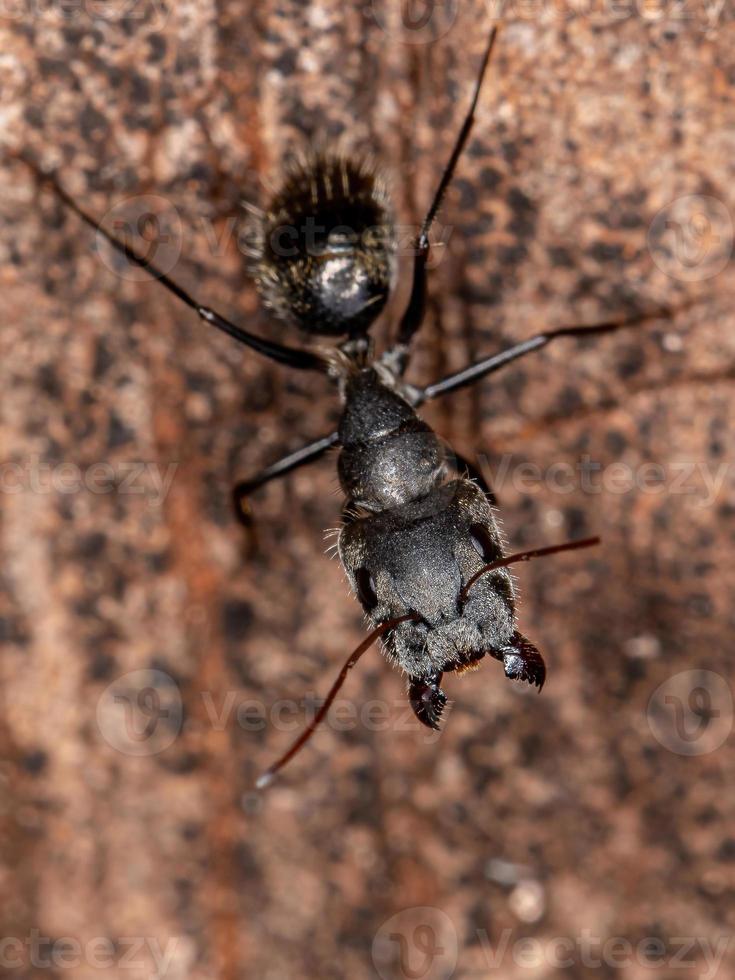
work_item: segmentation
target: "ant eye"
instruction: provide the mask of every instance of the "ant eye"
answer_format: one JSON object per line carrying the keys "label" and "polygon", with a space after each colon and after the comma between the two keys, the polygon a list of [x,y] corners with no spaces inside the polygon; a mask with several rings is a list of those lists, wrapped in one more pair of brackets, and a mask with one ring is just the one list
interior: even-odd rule
{"label": "ant eye", "polygon": [[379,602],[376,594],[374,581],[368,570],[364,567],[359,567],[355,574],[358,597],[364,608],[369,611],[375,608]]}
{"label": "ant eye", "polygon": [[476,523],[471,525],[469,530],[471,543],[478,554],[486,564],[490,564],[491,562],[499,557],[499,548],[484,525]]}

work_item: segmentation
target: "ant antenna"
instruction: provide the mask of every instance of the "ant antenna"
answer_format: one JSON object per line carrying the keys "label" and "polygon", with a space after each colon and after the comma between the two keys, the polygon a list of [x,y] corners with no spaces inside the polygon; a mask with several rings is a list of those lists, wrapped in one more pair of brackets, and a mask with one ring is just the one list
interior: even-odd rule
{"label": "ant antenna", "polygon": [[474,123],[475,114],[483,82],[498,34],[498,28],[496,24],[492,29],[487,42],[474,88],[471,102],[460,131],[457,137],[450,157],[443,171],[431,204],[422,222],[418,236],[415,241],[415,252],[412,287],[408,303],[398,327],[396,342],[399,347],[406,346],[421,326],[426,308],[427,266],[431,245],[429,239],[429,232],[438,212],[447,189],[453,177],[458,162],[467,142]]}
{"label": "ant antenna", "polygon": [[342,668],[337,678],[333,684],[322,706],[308,726],[287,751],[256,780],[256,789],[263,789],[271,783],[277,773],[295,756],[312,735],[330,708],[350,669],[355,665],[366,650],[379,638],[401,623],[410,620],[418,620],[418,616],[414,612],[386,621],[371,632],[352,653]]}
{"label": "ant antenna", "polygon": [[449,160],[446,165],[428,211],[422,223],[418,239],[418,246],[420,250],[428,241],[428,234],[438,212],[447,189],[453,177],[456,166],[464,148],[474,123],[474,115],[478,102],[486,70],[489,64],[498,33],[498,28],[496,24],[491,31],[483,55],[478,75],[474,87],[472,99],[461,129],[454,146]]}
{"label": "ant antenna", "polygon": [[290,347],[258,336],[233,323],[212,309],[201,305],[192,295],[124,239],[117,237],[100,223],[68,194],[59,182],[55,173],[45,171],[24,154],[20,154],[15,157],[25,164],[40,183],[48,185],[62,203],[98,235],[102,237],[131,263],[144,270],[187,306],[196,312],[201,320],[262,355],[282,364],[299,369],[315,370],[325,374],[329,366],[323,357],[311,350]]}
{"label": "ant antenna", "polygon": [[460,592],[459,599],[460,603],[464,602],[470,589],[480,577],[489,572],[497,569],[507,567],[513,564],[529,561],[533,558],[555,554],[561,552],[591,547],[599,544],[601,539],[598,535],[583,539],[517,553],[495,561],[484,566],[471,577]]}

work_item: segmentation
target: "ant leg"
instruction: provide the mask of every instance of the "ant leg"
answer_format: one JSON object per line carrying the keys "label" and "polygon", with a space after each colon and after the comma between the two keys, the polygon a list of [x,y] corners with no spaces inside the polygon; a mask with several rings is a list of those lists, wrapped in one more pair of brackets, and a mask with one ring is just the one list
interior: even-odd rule
{"label": "ant leg", "polygon": [[497,35],[497,27],[493,27],[489,37],[477,79],[471,103],[429,209],[422,223],[419,234],[414,244],[416,250],[415,254],[411,295],[398,328],[396,345],[400,349],[403,370],[408,363],[408,345],[422,323],[425,314],[427,281],[426,268],[430,251],[429,232],[455,170],[459,158],[467,142],[474,120],[474,114],[483,80]]}
{"label": "ant leg", "polygon": [[253,492],[267,483],[319,458],[329,449],[338,443],[338,435],[336,431],[328,435],[316,440],[290,454],[268,467],[252,478],[238,482],[233,489],[233,497],[236,515],[239,521],[247,527],[251,526],[251,509],[247,499]]}
{"label": "ant leg", "polygon": [[43,171],[23,156],[23,161],[41,182],[49,184],[61,202],[97,233],[101,234],[111,245],[132,263],[145,270],[155,279],[161,282],[165,288],[198,314],[202,321],[220,330],[244,345],[273,360],[293,368],[315,370],[324,374],[327,370],[327,364],[321,357],[310,351],[291,347],[272,342],[253,334],[234,324],[215,311],[198,303],[189,293],[158,269],[156,265],[131,246],[118,238],[95,221],[61,186],[54,175]]}
{"label": "ant leg", "polygon": [[497,653],[493,651],[492,655],[498,659],[502,659],[506,676],[510,679],[525,681],[537,687],[540,692],[544,684],[546,676],[546,667],[543,657],[536,647],[522,634],[517,631],[512,636],[510,644]]}
{"label": "ant leg", "polygon": [[440,686],[442,675],[442,671],[434,671],[423,676],[409,678],[409,701],[414,712],[419,721],[427,727],[436,731],[440,730],[439,722],[444,708],[447,702],[447,698]]}
{"label": "ant leg", "polygon": [[499,353],[486,358],[438,381],[428,386],[420,393],[419,404],[431,399],[442,396],[472,384],[510,363],[563,337],[595,335],[614,332],[621,329],[668,317],[693,305],[696,301],[692,300],[674,309],[662,309],[644,314],[639,314],[625,318],[607,321],[596,324],[564,327],[533,336]]}

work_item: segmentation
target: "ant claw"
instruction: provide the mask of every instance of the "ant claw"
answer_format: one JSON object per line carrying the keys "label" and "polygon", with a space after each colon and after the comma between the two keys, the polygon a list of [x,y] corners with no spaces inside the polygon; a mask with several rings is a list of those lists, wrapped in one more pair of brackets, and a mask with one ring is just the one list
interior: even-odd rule
{"label": "ant claw", "polygon": [[503,650],[503,663],[506,676],[510,679],[525,681],[541,690],[545,681],[546,673],[546,667],[542,656],[536,647],[519,632],[515,632],[512,637],[511,644]]}
{"label": "ant claw", "polygon": [[442,672],[436,672],[420,678],[413,678],[409,686],[409,699],[414,712],[419,721],[430,729],[438,731],[440,727],[439,722],[448,698],[439,686],[442,676]]}

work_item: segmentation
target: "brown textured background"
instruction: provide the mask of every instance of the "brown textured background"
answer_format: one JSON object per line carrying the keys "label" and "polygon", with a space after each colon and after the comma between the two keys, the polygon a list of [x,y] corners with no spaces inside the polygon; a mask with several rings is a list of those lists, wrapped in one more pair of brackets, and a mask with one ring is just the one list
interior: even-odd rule
{"label": "brown textured background", "polygon": [[[1,495],[0,937],[111,941],[117,946],[105,976],[154,977],[156,967],[124,937],[173,950],[166,977],[601,977],[705,977],[703,961],[686,970],[672,964],[678,937],[730,941],[735,891],[732,738],[716,750],[686,758],[654,738],[645,711],[658,685],[691,668],[708,669],[714,718],[684,720],[729,733],[728,689],[733,646],[733,379],[735,360],[732,265],[692,283],[658,269],[645,242],[654,215],[682,195],[707,196],[735,214],[735,35],[730,10],[689,3],[602,8],[544,4],[510,6],[471,143],[440,218],[447,242],[432,276],[430,315],[410,377],[427,381],[536,330],[696,298],[694,307],[640,331],[592,342],[563,343],[424,413],[461,452],[499,461],[575,464],[585,452],[601,463],[725,466],[720,494],[705,505],[701,475],[688,481],[696,493],[556,493],[547,486],[498,485],[507,536],[517,548],[600,531],[604,547],[535,563],[520,571],[522,627],[546,653],[551,677],[541,697],[507,683],[495,662],[447,687],[457,702],[438,741],[406,723],[401,679],[373,654],[348,681],[346,700],[389,705],[388,730],[323,731],[289,772],[262,797],[252,792],[253,778],[290,740],[270,710],[277,701],[325,691],[338,664],[362,636],[361,616],[322,540],[340,512],[332,459],[257,494],[258,547],[234,523],[228,497],[232,482],[325,431],[336,410],[328,384],[272,366],[205,329],[159,287],[115,276],[92,248],[93,236],[4,153],[0,162],[1,462],[36,466],[177,465],[164,502],[150,494],[25,491]],[[313,138],[377,152],[391,175],[401,222],[415,222],[430,196],[466,102],[493,11],[475,2],[434,8],[428,27],[444,26],[435,42],[400,24],[400,4],[271,2],[99,5],[80,3],[7,7],[0,23],[1,145],[59,169],[64,185],[98,216],[131,195],[158,193],[178,212],[184,229],[175,275],[203,299],[264,333],[287,337],[260,312],[234,241],[216,248],[241,195],[262,202],[285,154]],[[660,967],[521,966],[509,953],[494,972],[486,956],[505,931],[509,937],[661,939]],[[136,693],[123,675],[149,667],[169,676],[158,696],[184,712],[181,733],[159,753],[129,739],[110,691]],[[206,705],[221,708],[229,693],[231,707],[253,702],[268,723],[212,725]],[[17,976],[100,976],[88,951],[71,966],[11,965]],[[663,743],[675,744],[674,701],[660,709]],[[735,970],[735,939],[718,974],[724,980]],[[673,682],[686,708],[687,677]]]}

